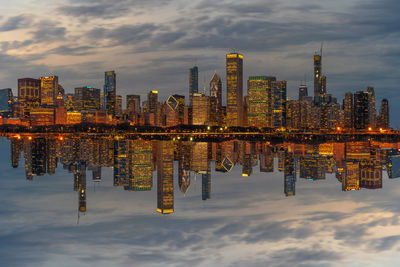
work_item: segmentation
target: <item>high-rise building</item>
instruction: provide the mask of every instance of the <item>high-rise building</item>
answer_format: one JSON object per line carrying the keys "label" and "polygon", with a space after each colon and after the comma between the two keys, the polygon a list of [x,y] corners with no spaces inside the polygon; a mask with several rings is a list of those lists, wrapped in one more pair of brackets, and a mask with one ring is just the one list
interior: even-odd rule
{"label": "high-rise building", "polygon": [[84,110],[100,110],[101,107],[100,102],[100,89],[98,89],[88,86],[83,86],[85,87],[81,87],[75,88],[75,96],[74,96],[78,106],[74,108],[79,111]]}
{"label": "high-rise building", "polygon": [[5,89],[0,89],[0,114],[3,118],[12,116],[12,113],[13,99],[14,101],[13,96],[12,90],[11,88],[7,88]]}
{"label": "high-rise building", "polygon": [[117,117],[121,117],[123,112],[122,109],[122,97],[121,95],[117,95],[116,98],[116,115]]}
{"label": "high-rise building", "polygon": [[140,95],[127,95],[126,98],[126,109],[128,113],[129,114],[133,113],[138,114],[141,112],[140,101]]}
{"label": "high-rise building", "polygon": [[164,214],[174,213],[174,198],[173,175],[173,171],[174,147],[171,141],[158,141],[157,144],[157,207],[157,212]]}
{"label": "high-rise building", "polygon": [[315,103],[319,103],[319,99],[321,92],[320,84],[321,86],[320,80],[322,73],[322,53],[318,54],[315,54],[314,57],[314,99]]}
{"label": "high-rise building", "polygon": [[376,126],[376,111],[375,96],[374,87],[367,87],[368,99],[368,106],[369,126],[373,127],[374,129]]}
{"label": "high-rise building", "polygon": [[236,53],[226,54],[226,68],[227,90],[227,97],[226,120],[226,126],[243,126],[243,55]]}
{"label": "high-rise building", "polygon": [[42,77],[40,78],[41,84],[41,105],[44,106],[55,106],[56,104],[56,98],[58,95],[59,87],[58,80],[58,76],[51,76],[49,77]]}
{"label": "high-rise building", "polygon": [[286,127],[292,129],[297,129],[301,128],[301,110],[300,101],[296,100],[288,100],[286,106]]}
{"label": "high-rise building", "polygon": [[354,95],[354,127],[357,129],[367,129],[370,124],[369,119],[369,94],[366,92],[361,91],[357,91]]}
{"label": "high-rise building", "polygon": [[175,94],[176,95],[171,95],[166,102],[164,116],[165,114],[165,123],[162,125],[169,126],[175,126],[181,124],[183,124],[184,120],[184,116],[185,98],[183,95],[179,95]]}
{"label": "high-rise building", "polygon": [[271,100],[272,110],[272,127],[277,128],[285,127],[286,125],[286,95],[287,97],[286,81],[274,81],[272,82],[271,83],[271,94],[272,102]]}
{"label": "high-rise building", "polygon": [[104,95],[104,105],[105,109],[109,115],[115,116],[116,114],[116,75],[115,71],[106,71],[105,74]]}
{"label": "high-rise building", "polygon": [[212,111],[211,109],[212,118],[213,116],[212,121],[214,125],[221,125],[222,123],[221,109],[222,105],[222,84],[220,76],[215,72],[214,72],[213,76],[210,82],[210,95],[211,99],[210,99]]}
{"label": "high-rise building", "polygon": [[210,115],[210,97],[206,96],[202,93],[197,93],[193,94],[193,114],[195,114],[195,116],[193,116],[192,123],[194,125],[206,125],[209,123]]}
{"label": "high-rise building", "polygon": [[158,91],[152,90],[154,91],[150,91],[147,96],[148,96],[147,105],[148,103],[148,112],[151,113],[157,113],[158,105]]}
{"label": "high-rise building", "polygon": [[67,122],[67,110],[64,104],[64,100],[61,94],[60,93],[57,97],[56,102],[55,121],[55,124],[66,124]]}
{"label": "high-rise building", "polygon": [[152,162],[153,158],[152,143],[148,141],[138,139],[138,140],[131,141],[130,145],[129,162],[129,178],[130,176],[129,188],[135,191],[146,191],[151,190],[153,183],[153,177]]}
{"label": "high-rise building", "polygon": [[342,180],[342,190],[345,191],[356,190],[360,190],[360,164],[358,161],[354,160],[346,160],[345,163],[344,176]]}
{"label": "high-rise building", "polygon": [[387,99],[383,99],[381,102],[381,106],[379,115],[378,120],[378,126],[384,129],[388,129],[390,127],[389,116],[389,104]]}
{"label": "high-rise building", "polygon": [[354,127],[354,110],[353,99],[353,95],[351,92],[347,92],[343,101],[344,119],[344,123],[343,127],[347,129],[353,129]]}
{"label": "high-rise building", "polygon": [[260,76],[250,76],[248,80],[248,126],[265,127],[271,127],[272,112],[271,109],[271,82],[276,81],[276,77]]}
{"label": "high-rise building", "polygon": [[113,183],[114,186],[128,185],[129,165],[130,167],[129,158],[129,144],[130,140],[124,139],[117,139],[119,140],[114,140],[114,150],[113,175],[114,182]]}
{"label": "high-rise building", "polygon": [[41,103],[41,82],[39,79],[27,78],[21,78],[23,79],[18,79],[18,102],[21,107],[22,111],[21,115],[25,117],[29,117],[30,108],[31,109],[35,107],[39,107]]}
{"label": "high-rise building", "polygon": [[198,93],[198,68],[197,66],[193,66],[195,67],[189,69],[189,103],[190,107],[192,104],[193,93]]}
{"label": "high-rise building", "polygon": [[303,84],[304,85],[300,85],[299,90],[299,100],[301,101],[306,97],[308,96],[308,90],[307,85]]}
{"label": "high-rise building", "polygon": [[294,196],[295,194],[296,174],[296,160],[294,157],[293,153],[291,153],[287,151],[285,151],[284,166],[284,192],[286,196]]}

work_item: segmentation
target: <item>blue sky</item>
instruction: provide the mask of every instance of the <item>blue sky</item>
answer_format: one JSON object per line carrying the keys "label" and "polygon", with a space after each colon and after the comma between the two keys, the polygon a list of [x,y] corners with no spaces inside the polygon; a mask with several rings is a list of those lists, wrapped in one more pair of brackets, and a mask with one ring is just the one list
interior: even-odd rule
{"label": "blue sky", "polygon": [[[393,125],[400,127],[399,113],[394,110],[400,97],[397,92],[399,81],[399,40],[400,4],[397,0],[327,1],[232,1],[136,0],[97,1],[91,0],[47,1],[27,0],[8,1],[0,0],[2,7],[0,17],[0,87],[15,89],[17,78],[56,74],[67,91],[72,92],[75,87],[87,85],[103,88],[104,71],[114,69],[117,73],[117,89],[119,94],[135,93],[144,96],[149,90],[158,89],[162,100],[172,93],[188,94],[188,69],[197,62],[199,68],[200,88],[209,81],[213,72],[217,71],[221,76],[225,87],[225,54],[232,51],[238,51],[244,54],[244,65],[245,79],[251,75],[275,75],[279,79],[288,81],[288,97],[297,97],[297,89],[305,75],[311,81],[313,53],[324,43],[323,73],[327,76],[328,91],[342,100],[345,92],[364,89],[368,86],[375,86],[378,103],[384,97],[389,99]],[[313,85],[309,82],[310,92]]]}

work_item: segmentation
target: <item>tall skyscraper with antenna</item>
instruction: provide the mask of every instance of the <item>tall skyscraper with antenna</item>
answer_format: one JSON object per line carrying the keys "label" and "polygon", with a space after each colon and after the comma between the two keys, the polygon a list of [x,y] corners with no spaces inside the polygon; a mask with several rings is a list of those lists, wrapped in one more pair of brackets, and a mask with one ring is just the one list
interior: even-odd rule
{"label": "tall skyscraper with antenna", "polygon": [[314,101],[316,104],[320,104],[321,99],[319,98],[323,95],[326,94],[326,77],[322,75],[322,52],[323,44],[321,44],[321,47],[319,53],[317,52],[314,56]]}

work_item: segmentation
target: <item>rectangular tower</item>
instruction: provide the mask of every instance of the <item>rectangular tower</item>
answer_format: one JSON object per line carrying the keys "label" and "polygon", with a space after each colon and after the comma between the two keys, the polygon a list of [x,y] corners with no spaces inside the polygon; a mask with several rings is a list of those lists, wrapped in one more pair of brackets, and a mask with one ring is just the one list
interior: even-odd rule
{"label": "rectangular tower", "polygon": [[226,54],[226,68],[227,90],[227,105],[226,126],[243,126],[243,55],[236,53]]}
{"label": "rectangular tower", "polygon": [[55,106],[56,104],[56,98],[58,94],[58,76],[51,76],[49,77],[42,77],[40,78],[41,84],[41,105],[44,106]]}
{"label": "rectangular tower", "polygon": [[115,71],[108,71],[106,72],[105,73],[104,94],[104,107],[108,114],[114,116],[116,115],[116,75]]}
{"label": "rectangular tower", "polygon": [[248,122],[249,126],[264,127],[271,127],[271,82],[276,81],[276,77],[260,76],[250,76],[248,80]]}
{"label": "rectangular tower", "polygon": [[190,107],[192,104],[193,93],[198,93],[198,67],[196,66],[192,67],[194,68],[190,68],[189,73],[189,103]]}

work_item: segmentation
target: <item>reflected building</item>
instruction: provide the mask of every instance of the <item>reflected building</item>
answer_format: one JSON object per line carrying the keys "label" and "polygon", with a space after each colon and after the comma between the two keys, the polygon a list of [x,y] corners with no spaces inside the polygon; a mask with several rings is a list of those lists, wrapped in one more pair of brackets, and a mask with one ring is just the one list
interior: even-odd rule
{"label": "reflected building", "polygon": [[169,214],[174,212],[174,198],[173,175],[173,162],[174,154],[172,142],[168,141],[158,141],[157,144],[157,212],[164,214]]}
{"label": "reflected building", "polygon": [[130,141],[130,149],[131,153],[129,153],[129,190],[138,191],[146,191],[151,190],[153,181],[153,172],[152,168],[153,154],[153,147],[151,141],[139,140]]}
{"label": "reflected building", "polygon": [[217,143],[180,141],[150,141],[139,139],[128,139],[128,136],[104,137],[87,135],[77,136],[66,136],[62,139],[49,135],[45,137],[41,135],[25,137],[11,135],[11,162],[13,167],[18,167],[20,154],[23,152],[25,164],[25,173],[28,180],[47,174],[51,175],[55,174],[58,161],[62,163],[63,168],[73,176],[73,187],[79,197],[79,212],[86,212],[86,170],[92,171],[92,182],[100,182],[102,166],[113,168],[113,184],[130,191],[151,191],[153,181],[153,171],[157,170],[157,211],[166,214],[174,212],[174,189],[173,181],[174,161],[177,161],[179,191],[186,195],[191,184],[191,172],[195,173],[194,179],[201,176],[201,193],[203,201],[211,198],[212,160],[215,160],[215,172],[229,172],[235,164],[242,167],[242,175],[251,176],[259,161],[261,172],[274,172],[275,154],[278,158],[278,170],[284,178],[283,191],[286,196],[296,196],[297,173],[300,178],[311,180],[324,180],[327,173],[334,174],[339,182],[343,191],[382,188],[382,172],[386,167],[389,178],[400,178],[400,160],[397,143],[361,142],[300,144],[289,143],[273,144],[266,142],[253,142],[234,140]]}
{"label": "reflected building", "polygon": [[346,160],[345,165],[344,174],[342,180],[342,190],[345,191],[356,190],[360,190],[360,164],[358,161],[354,160]]}
{"label": "reflected building", "polygon": [[284,155],[285,155],[284,168],[284,190],[285,196],[293,196],[295,195],[296,175],[296,161],[294,157],[294,154],[286,151]]}

